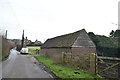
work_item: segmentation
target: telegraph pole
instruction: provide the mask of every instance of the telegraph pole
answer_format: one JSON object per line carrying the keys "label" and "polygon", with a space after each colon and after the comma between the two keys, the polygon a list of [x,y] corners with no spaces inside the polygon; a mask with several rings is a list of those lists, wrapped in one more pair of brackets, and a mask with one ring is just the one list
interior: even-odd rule
{"label": "telegraph pole", "polygon": [[7,31],[6,29],[5,37],[7,40]]}
{"label": "telegraph pole", "polygon": [[23,29],[22,39],[21,44],[21,48],[25,47],[24,46],[24,31]]}

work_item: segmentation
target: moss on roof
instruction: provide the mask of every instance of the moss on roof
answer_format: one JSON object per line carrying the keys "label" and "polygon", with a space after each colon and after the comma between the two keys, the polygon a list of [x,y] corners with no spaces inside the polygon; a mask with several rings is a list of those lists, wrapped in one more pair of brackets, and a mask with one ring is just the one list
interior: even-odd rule
{"label": "moss on roof", "polygon": [[[80,30],[76,32],[72,33],[59,36],[49,39],[41,46],[44,47],[49,47],[47,48],[52,47],[72,47],[75,42],[80,35],[81,33],[85,33],[86,36],[86,32],[85,29],[81,29],[83,30]],[[83,44],[84,44],[84,43],[83,42]]]}

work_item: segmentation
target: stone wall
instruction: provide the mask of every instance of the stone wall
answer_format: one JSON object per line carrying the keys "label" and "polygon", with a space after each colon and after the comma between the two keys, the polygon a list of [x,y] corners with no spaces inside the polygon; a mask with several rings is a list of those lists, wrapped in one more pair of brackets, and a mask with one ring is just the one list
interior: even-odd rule
{"label": "stone wall", "polygon": [[61,63],[62,53],[63,52],[71,52],[71,49],[69,48],[49,48],[45,49],[41,49],[41,50],[40,54],[51,57],[51,58],[55,60],[56,62]]}
{"label": "stone wall", "polygon": [[72,50],[72,54],[83,55],[88,55],[92,53],[96,53],[96,48],[94,47],[73,47]]}
{"label": "stone wall", "polygon": [[0,62],[2,58],[2,36],[0,36]]}
{"label": "stone wall", "polygon": [[71,53],[77,55],[88,55],[92,53],[96,53],[96,48],[94,47],[75,47],[73,48],[49,48],[41,49],[40,53],[45,56],[48,56],[54,59],[58,62],[61,62],[62,54],[62,52],[67,53]]}
{"label": "stone wall", "polygon": [[5,38],[2,38],[2,43],[1,41],[2,45],[2,60],[3,60],[9,56],[10,50],[11,49],[15,47],[15,45],[16,47],[15,42],[9,41]]}

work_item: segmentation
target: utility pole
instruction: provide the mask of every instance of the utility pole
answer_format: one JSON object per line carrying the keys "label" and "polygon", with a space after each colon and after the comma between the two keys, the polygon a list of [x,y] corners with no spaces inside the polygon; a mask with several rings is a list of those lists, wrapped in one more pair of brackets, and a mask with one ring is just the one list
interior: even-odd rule
{"label": "utility pole", "polygon": [[7,31],[6,29],[5,37],[7,40]]}
{"label": "utility pole", "polygon": [[21,44],[21,48],[23,48],[24,44],[24,31],[23,29],[22,39]]}

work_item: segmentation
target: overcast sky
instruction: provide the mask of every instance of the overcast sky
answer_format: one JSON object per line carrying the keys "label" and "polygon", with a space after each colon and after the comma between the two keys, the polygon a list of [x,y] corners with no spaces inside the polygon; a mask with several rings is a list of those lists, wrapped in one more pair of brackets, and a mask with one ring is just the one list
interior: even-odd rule
{"label": "overcast sky", "polygon": [[24,28],[25,32],[25,36],[26,36],[33,41],[37,39],[43,42],[47,39],[50,38],[68,33],[74,32],[82,29],[85,28],[87,32],[94,32],[95,34],[104,35],[108,36],[111,30],[115,30],[119,27],[116,25],[118,22],[118,1],[120,0],[0,0],[0,28],[5,29],[3,30],[8,30],[8,38],[10,38],[21,39],[22,35],[22,31]]}

